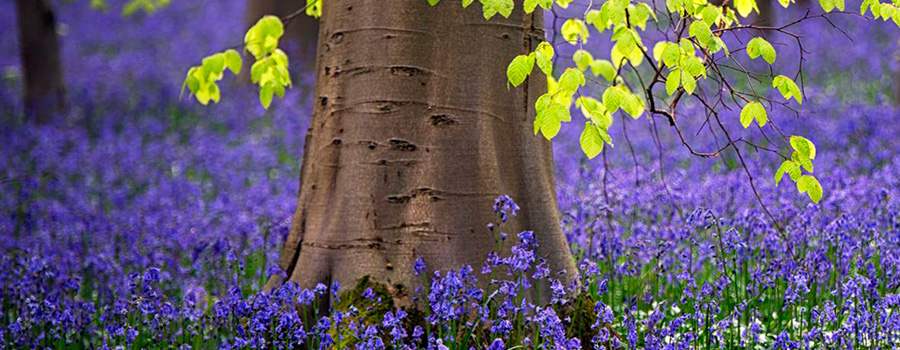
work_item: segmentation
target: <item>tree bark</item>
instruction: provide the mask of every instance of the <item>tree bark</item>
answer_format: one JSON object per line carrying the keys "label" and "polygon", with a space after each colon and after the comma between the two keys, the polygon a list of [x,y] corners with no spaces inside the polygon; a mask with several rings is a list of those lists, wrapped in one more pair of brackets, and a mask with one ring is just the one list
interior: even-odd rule
{"label": "tree bark", "polygon": [[[520,88],[507,89],[506,66],[516,55],[529,52],[544,38],[542,11],[525,14],[520,3],[508,20],[498,15],[486,22],[478,6],[463,9],[458,2],[444,1],[433,7],[423,0],[327,0],[320,24],[314,114],[306,136],[299,201],[280,261],[289,279],[304,287],[336,281],[345,289],[365,274],[386,285],[401,302],[425,279],[413,274],[413,263],[421,256],[430,271],[455,269],[469,263],[477,272],[495,243],[485,225],[497,219],[491,208],[495,196],[508,193],[523,209],[503,229],[511,234],[504,249],[515,243],[514,234],[522,230],[533,230],[539,244],[537,255],[547,258],[552,270],[566,269],[568,282],[575,276],[576,269],[559,221],[550,142],[533,134],[534,100],[546,91],[545,77],[535,68],[535,75]],[[285,281],[277,276],[269,281],[269,289]]]}
{"label": "tree bark", "polygon": [[[893,97],[894,105],[898,107],[900,107],[900,72],[898,72],[894,74],[894,82]],[[900,54],[898,54],[898,60],[900,60]],[[898,41],[898,46],[900,46],[900,41]]]}
{"label": "tree bark", "polygon": [[[318,34],[318,19],[302,14],[292,19],[286,28],[282,43],[287,42],[288,45],[279,45],[290,47],[286,52],[293,63],[298,63],[301,74],[310,72],[314,69],[316,56],[315,51]],[[266,15],[274,15],[283,18],[306,6],[306,1],[302,0],[247,0],[246,20],[248,28],[253,25],[262,17]],[[242,79],[248,82],[250,79]]]}
{"label": "tree bark", "polygon": [[757,0],[757,4],[759,12],[756,16],[756,24],[763,26],[770,26],[775,24],[777,19],[776,18],[777,15],[775,10],[775,6],[778,6],[780,9],[780,5],[775,2],[778,0]]}
{"label": "tree bark", "polygon": [[56,20],[50,3],[46,0],[16,0],[16,6],[21,58],[24,74],[24,104],[26,115],[40,123],[49,121],[54,113],[64,107],[65,101],[63,74],[60,61],[60,51],[56,28]]}

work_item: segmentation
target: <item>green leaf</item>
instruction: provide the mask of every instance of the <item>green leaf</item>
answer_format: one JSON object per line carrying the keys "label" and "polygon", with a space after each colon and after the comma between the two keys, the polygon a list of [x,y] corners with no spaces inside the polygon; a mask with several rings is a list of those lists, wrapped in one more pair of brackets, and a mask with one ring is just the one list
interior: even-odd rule
{"label": "green leaf", "polygon": [[693,37],[695,37],[701,46],[705,47],[709,47],[713,39],[713,34],[709,26],[703,21],[694,21],[689,28],[689,34]]}
{"label": "green leaf", "polygon": [[232,49],[224,51],[224,61],[225,65],[231,70],[233,74],[239,74],[241,70],[242,66],[242,60],[238,52]]}
{"label": "green leaf", "polygon": [[573,55],[573,59],[577,66],[579,70],[584,71],[592,64],[594,60],[592,56],[588,51],[582,49],[578,49]]}
{"label": "green leaf", "polygon": [[258,60],[270,53],[277,47],[278,41],[284,32],[283,24],[279,18],[274,16],[264,16],[248,30],[245,36],[245,48]]}
{"label": "green leaf", "polygon": [[590,122],[588,121],[585,126],[580,138],[580,144],[583,151],[588,158],[592,159],[598,155],[603,150],[604,144],[603,138],[600,135],[599,128]]}
{"label": "green leaf", "polygon": [[259,98],[262,106],[266,109],[268,109],[272,102],[274,93],[274,87],[270,84],[265,84],[261,89]]}
{"label": "green leaf", "polygon": [[519,55],[512,60],[507,69],[508,82],[517,87],[525,80],[532,70],[534,65],[534,57],[530,55]]}
{"label": "green leaf", "polygon": [[771,64],[775,61],[776,57],[776,52],[773,46],[769,42],[759,36],[750,40],[747,45],[747,51],[748,55],[751,59],[755,59],[761,55],[767,63]]}
{"label": "green leaf", "polygon": [[305,11],[305,14],[311,17],[316,18],[320,18],[322,13],[323,0],[307,0],[307,7]]}
{"label": "green leaf", "polygon": [[806,192],[811,200],[815,203],[819,203],[823,195],[823,190],[820,184],[816,178],[810,175],[803,175],[797,182],[798,191],[801,193]]}
{"label": "green leaf", "polygon": [[610,61],[597,59],[592,62],[590,66],[592,73],[596,76],[602,76],[608,81],[613,82],[617,73],[616,70]]}
{"label": "green leaf", "polygon": [[548,77],[552,76],[552,59],[554,55],[554,49],[549,43],[545,42],[541,42],[535,49],[535,59],[538,66],[543,73]]}
{"label": "green leaf", "polygon": [[203,59],[202,63],[203,67],[207,69],[208,72],[215,75],[221,74],[225,67],[225,55],[218,53],[207,57]]}
{"label": "green leaf", "polygon": [[683,61],[682,71],[687,72],[690,76],[695,78],[701,76],[706,77],[706,68],[703,64],[702,60],[697,57],[691,57]]}
{"label": "green leaf", "polygon": [[[524,8],[527,13],[531,13],[535,10],[538,5],[545,9],[551,8],[554,0],[524,0]],[[473,0],[463,0],[471,2]]]}
{"label": "green leaf", "polygon": [[689,94],[693,94],[696,88],[697,82],[696,84],[696,79],[690,76],[691,75],[686,75],[682,74],[681,80],[681,84],[685,91]]}
{"label": "green leaf", "polygon": [[722,10],[719,6],[709,5],[702,10],[700,14],[702,19],[706,24],[708,26],[712,26],[721,15],[722,14]]}
{"label": "green leaf", "polygon": [[589,35],[587,28],[585,24],[582,20],[578,19],[569,19],[564,22],[561,28],[561,33],[564,39],[569,43],[574,45],[580,40],[585,43]]}
{"label": "green leaf", "polygon": [[430,5],[433,6],[437,4],[441,0],[427,0]]}
{"label": "green leaf", "polygon": [[814,144],[809,140],[801,136],[790,136],[790,143],[793,149],[798,152],[801,157],[812,160],[816,158],[816,148]]}
{"label": "green leaf", "polygon": [[735,0],[734,4],[737,9],[739,14],[743,17],[747,17],[753,10],[759,11],[755,0]]}
{"label": "green leaf", "polygon": [[621,108],[624,110],[634,119],[640,118],[643,114],[646,108],[642,99],[636,95],[629,92],[626,100],[626,104]]}
{"label": "green leaf", "polygon": [[835,5],[835,0],[819,0],[820,5],[825,12],[830,12],[835,8],[836,4]]}
{"label": "green leaf", "polygon": [[784,98],[788,100],[792,97],[799,103],[797,104],[802,104],[802,94],[799,88],[795,82],[791,79],[783,75],[777,75],[773,80],[772,87],[777,88]]}
{"label": "green leaf", "polygon": [[755,119],[760,127],[764,126],[767,122],[767,115],[764,106],[760,103],[756,101],[752,101],[745,105],[740,115],[740,120],[744,128],[748,128],[752,121]]}
{"label": "green leaf", "polygon": [[581,96],[576,101],[576,106],[580,108],[584,117],[602,129],[607,129],[611,125],[613,120],[611,115],[607,111],[604,105],[597,100],[591,97],[587,97]]}
{"label": "green leaf", "polygon": [[681,83],[681,76],[680,69],[675,68],[667,75],[666,82],[666,90],[669,95],[673,95],[677,90]]}
{"label": "green leaf", "polygon": [[799,152],[793,152],[792,155],[792,159],[793,159],[797,162],[804,168],[811,173],[814,172],[814,169],[812,161],[808,158],[805,158],[799,155]]}
{"label": "green leaf", "polygon": [[646,3],[640,2],[636,5],[630,3],[627,7],[628,9],[629,21],[632,25],[644,30],[646,29],[646,23],[651,16],[653,12],[651,8]]}
{"label": "green leaf", "polygon": [[681,48],[677,45],[673,43],[667,43],[662,52],[661,56],[664,63],[667,67],[671,68],[677,66],[682,54]]}
{"label": "green leaf", "polygon": [[571,68],[567,68],[560,77],[559,82],[559,90],[563,93],[570,95],[574,94],[577,89],[585,84],[585,78],[583,73],[579,70]]}
{"label": "green leaf", "polygon": [[514,5],[513,0],[480,0],[483,6],[483,14],[485,19],[489,19],[498,13],[505,18],[508,18],[512,12]]}
{"label": "green leaf", "polygon": [[779,184],[785,173],[789,174],[790,178],[795,181],[799,180],[801,173],[799,164],[791,160],[785,160],[777,170],[775,179],[776,181],[776,186]]}
{"label": "green leaf", "polygon": [[[558,116],[561,112],[560,106],[557,105],[547,111],[551,114],[548,114],[543,120],[540,130],[543,136],[548,140],[552,140],[558,133],[561,128],[561,120]],[[556,113],[550,113],[551,111]]]}
{"label": "green leaf", "polygon": [[466,8],[474,2],[474,0],[462,0],[462,7],[465,8]]}
{"label": "green leaf", "polygon": [[620,108],[626,105],[630,101],[627,101],[628,95],[629,93],[623,89],[620,85],[616,85],[607,88],[604,92],[602,96],[602,100],[609,114],[613,114]]}

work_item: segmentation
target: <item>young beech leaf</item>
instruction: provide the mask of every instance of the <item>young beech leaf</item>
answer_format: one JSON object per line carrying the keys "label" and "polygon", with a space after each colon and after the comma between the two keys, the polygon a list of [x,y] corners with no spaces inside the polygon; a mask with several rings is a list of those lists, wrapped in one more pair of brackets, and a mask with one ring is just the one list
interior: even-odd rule
{"label": "young beech leaf", "polygon": [[582,20],[578,19],[569,19],[564,22],[561,28],[561,33],[564,39],[569,43],[574,45],[580,40],[585,43],[589,34],[586,25]]}
{"label": "young beech leaf", "polygon": [[600,135],[600,131],[598,127],[588,121],[585,125],[584,129],[580,137],[580,144],[583,151],[588,158],[592,159],[598,155],[603,150],[604,144],[604,140]]}
{"label": "young beech leaf", "polygon": [[629,93],[624,90],[620,85],[610,87],[605,90],[602,96],[602,100],[607,110],[610,114],[614,114],[617,110],[625,106],[629,101],[627,101]]}
{"label": "young beech leaf", "polygon": [[520,55],[515,57],[508,66],[507,71],[508,82],[517,87],[525,80],[532,70],[534,65],[534,55]]}
{"label": "young beech leaf", "polygon": [[689,28],[689,33],[692,37],[696,38],[700,45],[704,47],[710,47],[713,43],[713,34],[710,28],[710,26],[703,21],[694,21]]}
{"label": "young beech leaf", "polygon": [[809,140],[801,136],[790,136],[790,143],[792,147],[799,155],[802,158],[811,159],[809,160],[815,159],[816,155],[816,149],[814,144]]}
{"label": "young beech leaf", "polygon": [[712,26],[716,21],[722,14],[722,10],[720,7],[713,5],[709,5],[704,8],[700,13],[701,18],[705,22],[707,26]]}
{"label": "young beech leaf", "polygon": [[646,108],[642,99],[636,95],[628,92],[628,96],[626,100],[626,104],[621,108],[624,110],[634,119],[640,118],[643,114]]}
{"label": "young beech leaf", "polygon": [[755,0],[735,0],[734,4],[737,9],[739,14],[743,17],[747,17],[753,10],[759,11]]}
{"label": "young beech leaf", "polygon": [[749,41],[746,48],[748,56],[752,59],[756,59],[757,57],[762,56],[767,63],[771,64],[775,61],[776,57],[776,52],[773,46],[769,42],[764,39],[760,37],[756,37]]}
{"label": "young beech leaf", "polygon": [[571,68],[567,68],[560,77],[558,84],[559,92],[570,96],[574,94],[577,89],[585,84],[585,79],[584,74],[580,71],[576,69]]}
{"label": "young beech leaf", "polygon": [[617,73],[615,68],[610,61],[597,59],[590,64],[591,72],[596,76],[603,76],[608,82],[613,82]]}
{"label": "young beech leaf", "polygon": [[697,82],[696,84],[696,79],[689,75],[683,74],[682,75],[681,80],[681,84],[685,91],[689,94],[693,94],[696,88]]}
{"label": "young beech leaf", "polygon": [[552,75],[552,59],[554,55],[554,50],[552,46],[546,42],[541,42],[536,48],[534,52],[535,56],[535,61],[539,68],[546,76],[551,77]]}
{"label": "young beech leaf", "polygon": [[278,41],[284,32],[283,24],[279,18],[274,16],[264,16],[254,25],[248,30],[245,36],[245,48],[258,60],[271,52],[277,47]]}
{"label": "young beech leaf", "polygon": [[[678,63],[682,55],[682,50],[680,46],[676,44],[672,43],[667,43],[667,44],[662,51],[661,56],[662,60],[667,67],[671,68],[677,66]],[[693,54],[693,50],[691,50],[689,54]]]}
{"label": "young beech leaf", "polygon": [[811,200],[815,203],[819,203],[821,199],[823,194],[823,190],[820,184],[816,178],[810,175],[803,175],[797,182],[797,187],[799,192],[802,193],[806,192]]}
{"label": "young beech leaf", "polygon": [[681,83],[681,74],[680,69],[676,68],[671,71],[667,76],[666,81],[666,90],[669,95],[674,94],[677,90]]}
{"label": "young beech leaf", "polygon": [[233,74],[239,74],[241,70],[242,66],[242,60],[238,52],[232,49],[224,51],[224,61],[225,65],[231,70]]}
{"label": "young beech leaf", "polygon": [[499,13],[501,15],[505,18],[508,18],[512,12],[514,5],[513,0],[480,0],[483,6],[483,14],[485,19],[491,19],[494,15]]}
{"label": "young beech leaf", "polygon": [[786,100],[788,100],[792,97],[800,104],[802,105],[802,92],[794,81],[788,77],[782,75],[778,75],[773,79],[772,86],[778,89],[779,91]]}
{"label": "young beech leaf", "polygon": [[744,106],[740,115],[740,120],[744,128],[748,128],[752,121],[755,119],[760,127],[764,126],[767,122],[767,115],[764,106],[760,103],[756,101],[752,101]]}
{"label": "young beech leaf", "polygon": [[[553,2],[553,0],[524,0],[524,8],[527,13],[532,13],[536,8],[539,4],[543,9],[551,9]],[[465,5],[466,1],[470,2],[473,0],[463,0]]]}
{"label": "young beech leaf", "polygon": [[776,181],[776,186],[779,184],[785,173],[787,173],[792,180],[796,181],[800,179],[801,172],[800,169],[800,165],[792,160],[785,160],[777,170],[775,179]]}
{"label": "young beech leaf", "polygon": [[593,56],[587,51],[582,49],[578,49],[573,55],[573,60],[576,64],[579,70],[584,71],[590,66],[593,61]]}
{"label": "young beech leaf", "polygon": [[[305,14],[314,18],[320,18],[322,13],[323,0],[307,0],[307,5],[305,12]],[[436,0],[435,3],[440,0]]]}
{"label": "young beech leaf", "polygon": [[613,121],[611,116],[607,111],[604,105],[594,98],[582,96],[576,99],[576,107],[580,108],[584,117],[596,125],[603,129],[608,129],[611,125]]}

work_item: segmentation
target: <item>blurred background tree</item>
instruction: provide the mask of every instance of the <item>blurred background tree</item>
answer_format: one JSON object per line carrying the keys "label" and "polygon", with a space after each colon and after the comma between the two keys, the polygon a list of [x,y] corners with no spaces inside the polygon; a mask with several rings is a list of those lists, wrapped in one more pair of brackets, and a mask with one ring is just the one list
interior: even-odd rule
{"label": "blurred background tree", "polygon": [[[318,19],[308,16],[295,16],[289,25],[285,27],[285,33],[283,40],[287,41],[285,48],[292,62],[298,63],[297,68],[299,74],[311,71],[315,68],[316,45],[318,36]],[[262,17],[266,15],[274,15],[280,17],[285,17],[305,6],[305,2],[301,0],[247,0],[246,21],[247,29],[254,24]],[[250,84],[249,70],[244,70],[240,81]]]}
{"label": "blurred background tree", "polygon": [[65,90],[63,73],[60,60],[60,46],[57,34],[57,22],[51,5],[48,0],[16,0],[16,8],[18,24],[20,49],[24,81],[24,103],[26,115],[38,123],[46,123],[54,113],[65,107]]}

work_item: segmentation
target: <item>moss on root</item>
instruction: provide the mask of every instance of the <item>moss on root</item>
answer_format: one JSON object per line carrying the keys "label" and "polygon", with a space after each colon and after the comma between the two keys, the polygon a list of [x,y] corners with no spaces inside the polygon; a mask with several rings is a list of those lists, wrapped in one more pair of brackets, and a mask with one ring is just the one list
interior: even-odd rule
{"label": "moss on root", "polygon": [[[364,325],[372,325],[381,323],[387,312],[393,312],[398,309],[397,305],[399,304],[386,285],[372,281],[369,276],[362,276],[353,288],[342,293],[334,308],[348,317],[342,322],[354,322]],[[406,312],[407,316],[403,320],[403,324],[408,334],[412,334],[413,329],[417,326],[425,327],[425,313],[417,308],[408,308],[403,306],[399,308]],[[332,332],[332,336],[338,342],[339,348],[351,348],[358,340],[349,328],[343,327],[336,327]],[[371,299],[364,296],[370,287],[374,295]],[[385,333],[382,340],[387,344],[391,341]],[[350,314],[351,306],[357,309],[355,314]]]}

